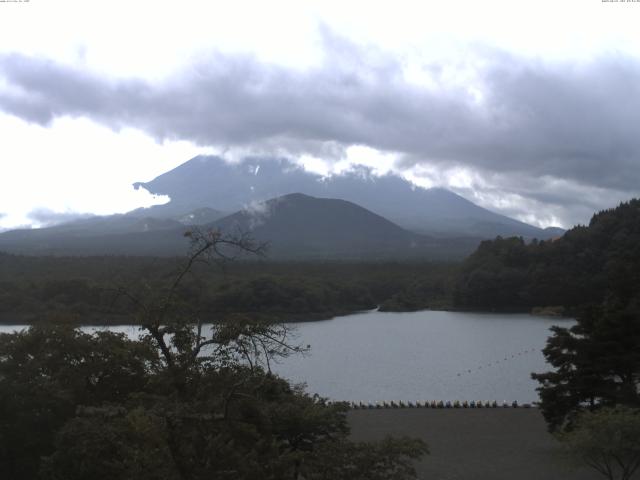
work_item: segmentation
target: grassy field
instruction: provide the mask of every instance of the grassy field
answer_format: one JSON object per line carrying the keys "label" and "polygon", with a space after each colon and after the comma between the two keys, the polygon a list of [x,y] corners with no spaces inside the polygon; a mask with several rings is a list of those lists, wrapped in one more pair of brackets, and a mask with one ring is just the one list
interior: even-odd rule
{"label": "grassy field", "polygon": [[381,438],[388,434],[399,436],[406,435],[421,438],[429,444],[430,455],[424,457],[417,466],[420,480],[595,480],[603,477],[590,469],[569,466],[559,453],[557,441],[546,431],[546,425],[538,409],[410,409],[354,410],[348,414],[354,440],[372,440]]}

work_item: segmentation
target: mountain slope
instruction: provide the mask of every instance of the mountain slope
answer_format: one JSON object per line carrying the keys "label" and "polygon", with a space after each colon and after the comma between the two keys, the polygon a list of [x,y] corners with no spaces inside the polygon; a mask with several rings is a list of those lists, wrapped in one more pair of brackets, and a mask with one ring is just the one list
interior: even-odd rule
{"label": "mountain slope", "polygon": [[376,258],[413,258],[417,257],[439,259],[460,258],[474,249],[479,239],[439,239],[409,232],[381,216],[346,200],[317,198],[297,193],[254,204],[250,207],[213,223],[211,227],[227,232],[248,231],[256,240],[268,242],[270,256],[281,258],[349,258],[353,259]]}
{"label": "mountain slope", "polygon": [[23,254],[62,255],[123,254],[160,254],[176,248],[172,246],[167,249],[167,245],[176,244],[171,239],[176,231],[184,229],[183,225],[176,220],[152,218],[138,218],[122,215],[113,215],[104,217],[94,217],[45,228],[8,231],[0,234],[0,251]]}
{"label": "mountain slope", "polygon": [[[401,259],[414,258],[447,259],[462,258],[476,247],[479,239],[438,239],[409,232],[380,216],[348,201],[333,199],[320,199],[301,194],[292,194],[251,205],[253,206],[201,227],[217,229],[229,234],[247,232],[258,241],[269,243],[269,257],[295,259],[369,259],[388,258]],[[17,231],[0,234],[0,252],[65,255],[116,254],[139,255],[183,255],[189,243],[184,237],[185,227],[173,220],[155,220],[169,228],[112,233],[87,233],[76,226]]]}
{"label": "mountain slope", "polygon": [[315,255],[332,256],[344,254],[357,256],[362,253],[391,253],[396,249],[410,249],[425,241],[420,236],[407,231],[380,216],[350,202],[334,199],[319,199],[301,194],[291,194],[258,204],[217,221],[212,226],[223,231],[248,231],[258,240],[269,242],[271,253],[280,255],[311,254]]}
{"label": "mountain slope", "polygon": [[205,206],[224,211],[236,211],[254,202],[298,192],[317,197],[348,200],[387,218],[405,228],[427,234],[441,236],[458,236],[463,235],[493,239],[497,235],[548,238],[556,234],[495,213],[480,207],[449,191],[437,188],[423,189],[395,175],[375,176],[369,170],[362,168],[358,170],[325,178],[309,172],[286,160],[279,159],[249,158],[238,164],[230,164],[218,157],[208,156],[198,156],[149,182],[139,182],[133,185],[137,188],[144,188],[156,195],[168,195],[172,200],[167,204],[153,207],[149,211],[149,215],[171,217],[178,213]]}

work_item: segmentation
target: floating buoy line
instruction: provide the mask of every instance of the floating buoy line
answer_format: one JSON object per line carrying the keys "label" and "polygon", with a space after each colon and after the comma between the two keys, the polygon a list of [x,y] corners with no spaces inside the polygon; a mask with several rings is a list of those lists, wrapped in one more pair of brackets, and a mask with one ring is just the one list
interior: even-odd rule
{"label": "floating buoy line", "polygon": [[[537,402],[519,404],[517,401],[510,402],[504,401],[500,403],[495,400],[491,401],[454,401],[432,400],[430,401],[378,401],[374,403],[368,402],[355,402],[351,401],[343,402],[327,402],[328,404],[335,403],[346,403],[350,409],[398,409],[409,408],[456,409],[502,408],[537,408]],[[518,358],[528,354],[539,352],[541,350],[534,348],[530,348],[512,354],[506,355],[500,359],[470,368],[456,374],[457,377],[474,373],[484,368],[489,368]]]}
{"label": "floating buoy line", "polygon": [[488,368],[498,365],[502,363],[508,362],[521,356],[537,352],[539,352],[539,350],[535,348],[530,348],[509,355],[505,355],[504,358],[493,361],[486,364],[478,365],[473,368],[469,368],[463,371],[456,374],[457,378],[466,375],[471,374],[483,369],[483,367]]}
{"label": "floating buoy line", "polygon": [[530,403],[524,403],[520,404],[516,401],[511,402],[503,401],[501,404],[496,401],[447,401],[433,401],[418,401],[414,402],[392,401],[379,401],[374,403],[368,402],[346,402],[351,409],[392,409],[415,408],[450,409],[466,409],[493,408],[537,408],[536,402]]}

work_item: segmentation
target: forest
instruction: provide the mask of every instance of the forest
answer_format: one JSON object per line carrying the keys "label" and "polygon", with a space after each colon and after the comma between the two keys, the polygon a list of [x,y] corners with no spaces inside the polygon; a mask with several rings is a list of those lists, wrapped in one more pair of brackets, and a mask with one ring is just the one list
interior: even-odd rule
{"label": "forest", "polygon": [[525,242],[520,237],[502,238],[482,242],[476,251],[464,261],[457,273],[452,297],[455,307],[461,309],[498,311],[502,310],[529,311],[537,307],[560,307],[566,315],[576,314],[589,305],[599,305],[611,292],[628,299],[640,290],[640,200],[634,199],[615,208],[599,212],[593,216],[588,226],[577,226],[555,240]]}
{"label": "forest", "polygon": [[[389,310],[412,310],[449,307],[454,265],[445,263],[373,262],[366,263],[344,262],[276,262],[255,259],[223,263],[219,269],[194,267],[193,273],[181,286],[182,294],[193,299],[203,313],[212,317],[235,313],[281,321],[315,320],[378,307]],[[135,291],[149,291],[160,286],[172,276],[181,263],[182,258],[120,257],[35,257],[0,254],[0,321],[7,323],[29,322],[33,319],[75,318],[79,323],[110,324],[126,321],[133,306],[118,293],[123,287]]]}
{"label": "forest", "polygon": [[[221,263],[220,269],[194,268],[193,273],[181,287],[203,313],[212,317],[237,313],[280,321],[316,320],[378,307],[387,311],[409,311],[425,309],[532,312],[574,315],[586,306],[599,304],[612,289],[629,296],[640,287],[640,200],[632,200],[615,208],[594,214],[588,226],[577,226],[555,240],[525,242],[521,237],[501,238],[482,242],[474,253],[460,263],[393,261],[366,262],[326,261],[285,262],[269,260],[268,256]],[[0,253],[0,322],[17,323],[63,316],[83,323],[110,324],[123,322],[133,307],[117,293],[123,288],[139,291],[152,290],[172,276],[182,259],[168,258],[112,256],[70,257],[34,257]]]}
{"label": "forest", "polygon": [[[223,263],[219,269],[194,268],[193,274],[181,287],[203,313],[213,316],[239,313],[281,321],[316,320],[378,307],[387,311],[410,311],[428,308],[433,309],[530,312],[539,311],[573,316],[589,305],[598,305],[612,289],[627,297],[640,288],[640,200],[632,200],[615,208],[594,214],[588,226],[577,226],[558,239],[527,242],[520,237],[502,238],[482,242],[474,253],[461,263],[392,261],[368,262],[326,261],[286,262],[255,258]],[[0,253],[0,322],[16,323],[62,316],[86,323],[109,324],[122,322],[132,306],[117,293],[123,288],[137,291],[152,290],[173,275],[182,258],[105,256],[89,257],[32,257]]]}

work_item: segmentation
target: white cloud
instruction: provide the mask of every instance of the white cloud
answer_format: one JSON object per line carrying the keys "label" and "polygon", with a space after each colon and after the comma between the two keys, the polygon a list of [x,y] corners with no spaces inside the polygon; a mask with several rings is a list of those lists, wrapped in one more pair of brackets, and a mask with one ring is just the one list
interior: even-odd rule
{"label": "white cloud", "polygon": [[[201,69],[219,54],[259,64],[283,66],[283,72],[313,71],[328,63],[339,67],[336,72],[361,74],[359,92],[371,85],[369,75],[384,71],[377,62],[395,59],[407,85],[443,95],[454,86],[487,121],[496,112],[483,109],[489,101],[508,97],[508,88],[523,85],[517,71],[501,71],[505,78],[512,74],[516,80],[511,86],[497,78],[497,96],[486,98],[487,86],[479,72],[488,70],[485,60],[498,50],[533,64],[539,60],[554,74],[554,65],[588,64],[595,58],[640,58],[639,3],[608,3],[595,0],[516,2],[505,0],[419,2],[404,0],[389,2],[315,0],[306,2],[292,0],[215,2],[196,1],[160,2],[150,0],[97,2],[60,0],[0,4],[0,53],[20,53],[26,57],[51,59],[57,65],[71,66],[93,78],[143,78],[152,88],[169,79],[206,77],[210,72]],[[293,118],[277,134],[256,145],[249,134],[241,146],[215,136],[235,121],[243,128],[247,119],[232,117],[217,126],[203,128],[196,137],[161,131],[152,135],[170,139],[159,145],[138,121],[110,123],[128,126],[118,131],[99,125],[86,109],[76,118],[60,115],[46,128],[0,113],[0,209],[7,214],[0,218],[0,227],[28,223],[27,212],[44,207],[55,213],[81,212],[112,213],[155,202],[146,192],[129,187],[133,181],[148,180],[203,151],[225,151],[235,158],[248,154],[301,155],[304,166],[325,174],[347,170],[355,161],[383,173],[393,168],[422,186],[446,186],[485,206],[540,223],[583,218],[586,211],[630,194],[618,191],[615,182],[624,167],[632,184],[639,160],[631,154],[608,171],[603,171],[600,158],[584,163],[585,181],[598,177],[614,186],[606,189],[561,178],[564,159],[549,156],[538,161],[539,168],[532,176],[535,186],[524,180],[524,170],[509,176],[505,161],[492,168],[493,158],[474,158],[461,166],[444,157],[448,150],[437,145],[426,155],[417,155],[407,164],[397,165],[403,132],[391,133],[389,144],[374,144],[392,129],[376,117],[370,138],[355,135],[344,143],[326,138],[338,135],[320,123],[332,110],[319,108],[305,117]],[[486,146],[470,140],[466,129],[459,132],[459,147],[469,158]],[[321,84],[301,82],[300,99],[307,101],[314,86],[328,89],[337,79],[330,71]],[[628,111],[628,122],[613,125],[610,136],[625,136],[638,122]],[[564,118],[555,130],[563,143],[571,144],[569,122]],[[585,205],[568,207],[565,191],[586,199]],[[0,93],[16,98],[16,85],[4,83],[0,75]],[[589,99],[605,95],[595,82],[586,89]],[[602,105],[624,105],[622,85],[621,96],[603,100]],[[366,107],[362,116],[343,125],[359,129],[366,118]],[[151,124],[164,113],[155,110],[142,120]],[[188,98],[188,112],[203,107],[196,99]],[[555,134],[533,128],[533,132],[546,141]],[[293,140],[285,135],[304,123],[308,121]],[[513,105],[523,105],[528,98],[513,95]],[[189,120],[186,115],[173,126],[179,131]],[[544,115],[552,126],[555,111],[551,108]],[[442,99],[442,117],[453,104]],[[400,116],[391,123],[410,129]],[[336,48],[324,48],[333,34]],[[195,141],[211,146],[208,150],[194,145]],[[394,85],[395,78],[384,78],[384,84]],[[267,116],[266,128],[274,123],[274,117]],[[258,111],[253,119],[258,125],[262,120]],[[322,141],[308,140],[316,133]],[[265,73],[259,68],[244,73]]]}
{"label": "white cloud", "polygon": [[47,128],[25,122],[15,117],[0,114],[0,132],[12,132],[0,142],[1,173],[0,178],[0,204],[6,216],[0,218],[0,227],[12,227],[33,222],[28,215],[32,210],[45,209],[55,213],[86,212],[105,214],[127,211],[137,207],[161,203],[167,199],[155,198],[143,189],[132,189],[132,182],[149,180],[205,150],[183,141],[168,141],[161,145],[142,132],[129,128],[116,132],[85,119],[60,118]]}

